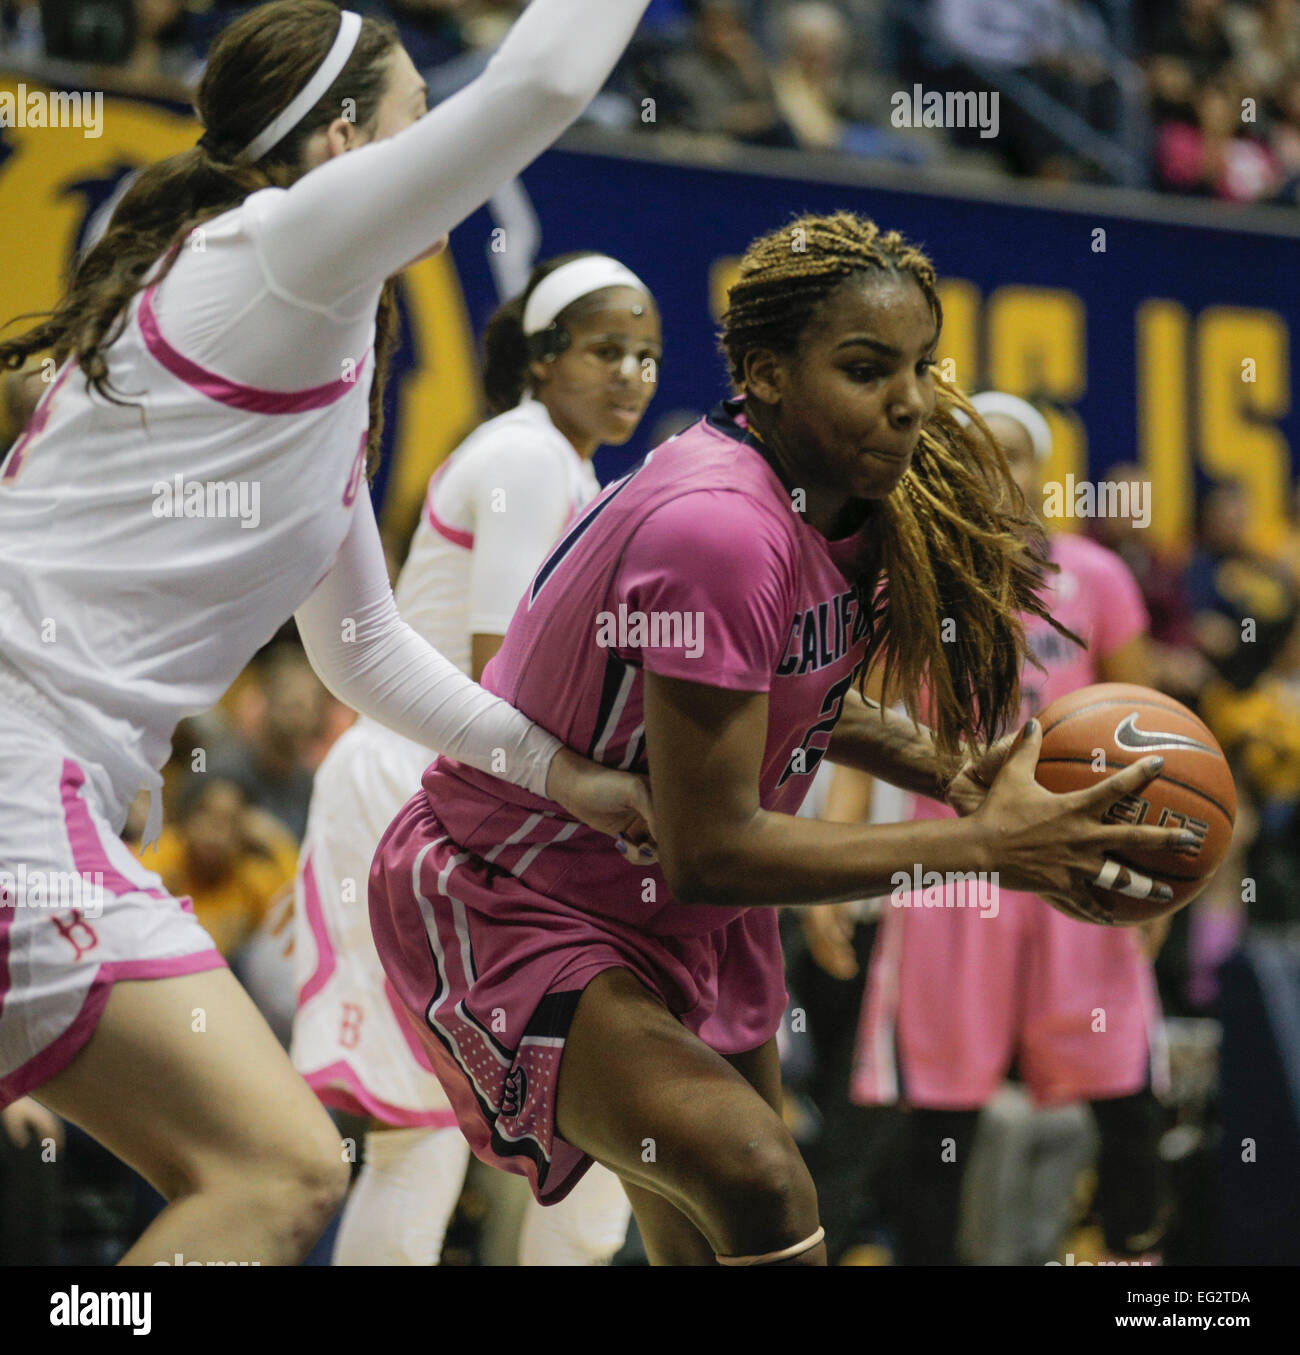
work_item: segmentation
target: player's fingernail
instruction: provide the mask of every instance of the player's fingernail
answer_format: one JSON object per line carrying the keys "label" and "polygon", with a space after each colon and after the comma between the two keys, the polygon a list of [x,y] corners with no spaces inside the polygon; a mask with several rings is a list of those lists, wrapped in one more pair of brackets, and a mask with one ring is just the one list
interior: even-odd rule
{"label": "player's fingernail", "polygon": [[1165,761],[1162,756],[1155,756],[1146,760],[1146,769],[1152,772],[1157,772],[1162,769]]}
{"label": "player's fingernail", "polygon": [[1037,731],[1037,721],[1031,718],[1026,722],[1025,729],[1025,736],[1032,737]]}
{"label": "player's fingernail", "polygon": [[1199,840],[1196,834],[1191,831],[1184,830],[1178,834],[1176,841],[1176,845],[1183,847],[1191,847],[1196,845]]}
{"label": "player's fingernail", "polygon": [[616,848],[623,857],[628,857],[628,844],[620,834],[616,840]]}
{"label": "player's fingernail", "polygon": [[1163,884],[1159,884],[1154,891],[1157,899],[1161,901],[1171,901],[1173,898],[1173,892],[1170,886]]}

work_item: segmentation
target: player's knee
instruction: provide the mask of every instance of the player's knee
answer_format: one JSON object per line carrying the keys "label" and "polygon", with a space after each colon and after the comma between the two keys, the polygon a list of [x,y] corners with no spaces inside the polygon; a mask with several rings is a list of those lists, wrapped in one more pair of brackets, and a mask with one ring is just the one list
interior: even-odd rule
{"label": "player's knee", "polygon": [[350,1167],[339,1141],[316,1136],[311,1141],[284,1147],[263,1160],[248,1179],[248,1190],[256,1193],[258,1213],[263,1219],[274,1220],[283,1234],[296,1242],[305,1254],[342,1205],[350,1182]]}
{"label": "player's knee", "polygon": [[796,1145],[781,1125],[755,1133],[739,1144],[731,1143],[711,1169],[716,1175],[712,1193],[715,1209],[721,1214],[725,1230],[724,1251],[765,1252],[807,1235],[816,1227],[817,1209],[815,1187]]}
{"label": "player's knee", "polygon": [[312,1234],[306,1244],[308,1248],[341,1206],[351,1180],[350,1156],[328,1116],[323,1111],[289,1127],[282,1125],[255,1146],[206,1164],[201,1176],[203,1188],[247,1198],[260,1216],[289,1236]]}

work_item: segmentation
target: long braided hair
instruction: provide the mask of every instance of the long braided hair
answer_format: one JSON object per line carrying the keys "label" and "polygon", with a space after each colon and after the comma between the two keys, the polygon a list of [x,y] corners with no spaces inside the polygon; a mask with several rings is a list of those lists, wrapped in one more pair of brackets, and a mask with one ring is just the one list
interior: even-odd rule
{"label": "long braided hair", "polygon": [[[143,288],[151,266],[167,258],[156,279],[160,281],[175,260],[167,254],[198,224],[236,207],[251,193],[270,186],[287,187],[302,174],[300,159],[307,139],[340,115],[348,100],[358,127],[367,128],[378,113],[398,35],[392,25],[366,17],[350,60],[314,108],[277,145],[253,165],[239,159],[240,150],[288,104],[331,47],[339,25],[339,9],[327,0],[274,0],[236,18],[214,41],[196,97],[196,109],[206,129],[195,147],[144,168],[121,199],[105,234],[76,265],[67,291],[45,321],[0,345],[0,370],[21,368],[30,356],[49,350],[58,364],[74,354],[90,386],[112,403],[129,404],[110,388],[106,352],[124,326],[129,300]],[[399,325],[392,281],[384,285],[376,315],[375,362],[371,391],[367,465],[374,469],[382,432],[385,376]]]}
{"label": "long braided hair", "polygon": [[[954,758],[961,742],[986,744],[1019,719],[1019,671],[1029,654],[1021,613],[1042,617],[1074,642],[1080,641],[1051,618],[1038,591],[1049,568],[1046,538],[1011,478],[1004,454],[961,390],[935,373],[936,407],[922,428],[910,467],[890,495],[861,503],[862,519],[875,522],[870,548],[853,581],[859,607],[868,620],[868,646],[860,680],[882,658],[885,691],[890,700],[901,697],[912,719],[929,719],[941,753]],[[760,348],[792,356],[822,303],[853,276],[883,271],[911,277],[922,290],[937,327],[943,322],[934,269],[927,256],[896,231],[884,232],[871,220],[842,211],[828,216],[805,215],[751,243],[730,292],[720,340],[736,389],[744,391],[747,355]],[[929,709],[920,709],[922,691],[929,692]]]}

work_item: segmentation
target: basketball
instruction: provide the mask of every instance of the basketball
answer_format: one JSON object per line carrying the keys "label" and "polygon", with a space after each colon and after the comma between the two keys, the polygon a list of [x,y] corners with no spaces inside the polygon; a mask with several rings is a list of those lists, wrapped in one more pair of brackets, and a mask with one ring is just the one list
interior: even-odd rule
{"label": "basketball", "polygon": [[1132,925],[1154,919],[1185,905],[1199,893],[1227,853],[1236,814],[1236,791],[1226,757],[1206,725],[1180,702],[1149,688],[1113,683],[1087,686],[1051,704],[1039,716],[1044,735],[1035,778],[1045,788],[1057,793],[1083,789],[1149,755],[1164,757],[1162,773],[1138,794],[1123,796],[1104,815],[1106,822],[1187,829],[1199,837],[1196,844],[1187,848],[1132,852],[1114,859],[1170,886],[1174,900],[1138,899],[1097,887],[1094,892],[1113,912],[1117,925]]}

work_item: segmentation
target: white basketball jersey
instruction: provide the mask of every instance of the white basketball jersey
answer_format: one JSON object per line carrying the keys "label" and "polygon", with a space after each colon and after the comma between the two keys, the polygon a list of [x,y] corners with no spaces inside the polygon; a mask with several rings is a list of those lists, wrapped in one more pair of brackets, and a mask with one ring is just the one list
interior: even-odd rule
{"label": "white basketball jersey", "polygon": [[[210,708],[258,650],[313,591],[345,541],[357,496],[364,491],[364,451],[372,370],[373,312],[333,326],[318,318],[324,353],[337,379],[295,390],[283,377],[302,363],[301,354],[263,367],[265,388],[233,380],[199,361],[233,341],[240,310],[267,315],[283,304],[268,292],[254,254],[257,196],[204,226],[204,250],[183,249],[170,275],[133,298],[122,334],[106,351],[111,387],[132,404],[113,405],[93,392],[74,362],[66,362],[0,469],[0,672],[7,670],[6,692],[35,693],[72,750],[106,768],[115,798],[125,805],[142,786],[156,786],[177,720]],[[352,365],[333,362],[339,340],[352,340]]]}
{"label": "white basketball jersey", "polygon": [[432,478],[421,519],[395,589],[396,602],[403,619],[464,672],[470,672],[472,634],[504,634],[530,579],[570,519],[600,491],[594,471],[553,423],[544,404],[527,396],[519,406],[482,424],[452,454]]}

